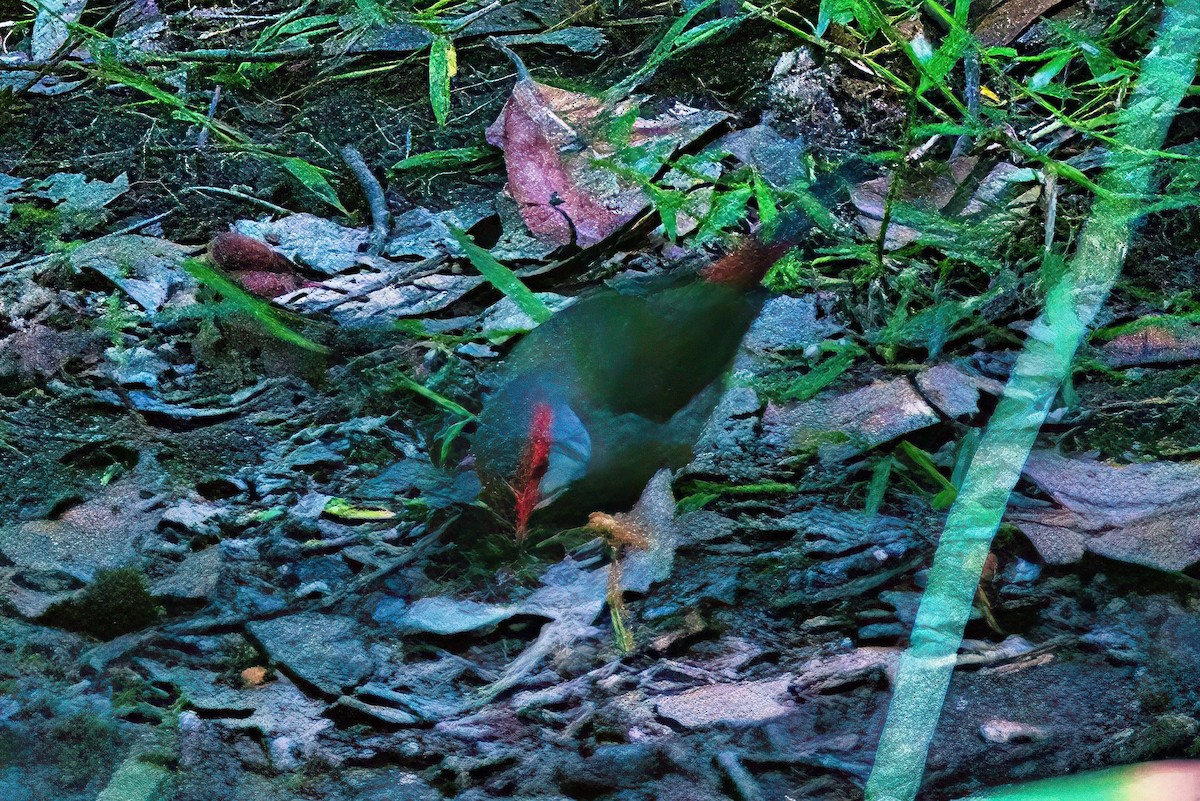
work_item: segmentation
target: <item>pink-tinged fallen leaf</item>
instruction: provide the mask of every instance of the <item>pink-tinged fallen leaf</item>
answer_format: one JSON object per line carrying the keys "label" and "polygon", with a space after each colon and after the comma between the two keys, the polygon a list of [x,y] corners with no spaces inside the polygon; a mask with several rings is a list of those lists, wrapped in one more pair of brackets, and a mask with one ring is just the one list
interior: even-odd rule
{"label": "pink-tinged fallen leaf", "polygon": [[232,272],[259,271],[279,273],[289,273],[293,271],[293,266],[290,261],[280,254],[268,243],[234,231],[229,231],[220,234],[213,239],[209,247],[209,253],[214,262],[224,270]]}
{"label": "pink-tinged fallen leaf", "polygon": [[1101,356],[1106,365],[1119,368],[1141,365],[1164,364],[1200,360],[1200,326],[1150,323],[1113,338],[1101,347]]}
{"label": "pink-tinged fallen leaf", "polygon": [[1023,474],[1055,502],[1049,506],[1018,506],[1011,509],[1007,519],[1019,527],[1048,564],[1065,564],[1079,560],[1086,552],[1167,571],[1182,571],[1200,562],[1200,462],[1160,462],[1125,465],[1115,465],[1085,457],[1067,457],[1051,451],[1033,451],[1026,464]]}
{"label": "pink-tinged fallen leaf", "polygon": [[209,254],[214,263],[233,276],[250,293],[266,299],[272,299],[291,293],[303,286],[322,286],[305,280],[296,273],[293,263],[267,243],[241,233],[230,231],[221,234],[214,238],[209,247]]}
{"label": "pink-tinged fallen leaf", "polygon": [[[503,149],[508,177],[507,192],[517,202],[522,218],[533,235],[547,244],[589,246],[599,242],[637,215],[646,205],[647,199],[639,186],[595,162],[613,155],[618,148],[607,139],[611,122],[634,108],[631,100],[612,106],[595,97],[534,82],[523,71],[497,120],[486,131],[488,143]],[[628,145],[635,147],[649,145],[663,160],[679,147],[691,141],[727,116],[722,112],[701,111],[676,103],[669,111],[652,119],[635,120]]]}

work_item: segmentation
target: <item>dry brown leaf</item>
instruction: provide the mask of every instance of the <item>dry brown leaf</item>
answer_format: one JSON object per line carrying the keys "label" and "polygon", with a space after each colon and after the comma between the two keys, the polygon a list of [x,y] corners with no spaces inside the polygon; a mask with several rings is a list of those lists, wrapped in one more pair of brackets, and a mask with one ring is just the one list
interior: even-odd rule
{"label": "dry brown leaf", "polygon": [[1024,475],[1054,500],[1056,506],[1011,509],[1007,518],[1022,530],[1048,564],[1063,564],[1077,561],[1087,551],[1113,559],[1168,571],[1182,571],[1200,562],[1200,462],[1160,462],[1126,465],[1115,465],[1085,457],[1067,457],[1051,451],[1033,451],[1025,467]]}
{"label": "dry brown leaf", "polygon": [[[508,177],[507,192],[515,200],[526,225],[534,236],[547,244],[587,247],[600,242],[639,213],[647,203],[640,186],[595,163],[616,153],[616,147],[607,139],[609,123],[635,106],[631,100],[612,106],[593,96],[536,83],[522,72],[498,119],[487,129],[487,142],[503,149]],[[700,111],[678,103],[654,120],[638,119],[634,124],[630,141],[632,146],[665,141],[667,153],[692,140],[726,117],[725,113]]]}
{"label": "dry brown leaf", "polygon": [[1166,364],[1200,359],[1200,327],[1152,324],[1148,324],[1128,333],[1115,337],[1101,347],[1102,358],[1107,365],[1120,368],[1139,365]]}

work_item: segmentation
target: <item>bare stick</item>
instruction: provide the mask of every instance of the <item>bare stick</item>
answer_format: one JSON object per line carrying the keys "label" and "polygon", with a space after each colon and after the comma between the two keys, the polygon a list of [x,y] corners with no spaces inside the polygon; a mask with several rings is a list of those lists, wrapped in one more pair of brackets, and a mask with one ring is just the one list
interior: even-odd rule
{"label": "bare stick", "polygon": [[352,146],[343,147],[341,153],[344,161],[358,182],[369,207],[372,222],[371,245],[371,254],[378,254],[386,242],[390,229],[390,218],[383,189],[358,150]]}

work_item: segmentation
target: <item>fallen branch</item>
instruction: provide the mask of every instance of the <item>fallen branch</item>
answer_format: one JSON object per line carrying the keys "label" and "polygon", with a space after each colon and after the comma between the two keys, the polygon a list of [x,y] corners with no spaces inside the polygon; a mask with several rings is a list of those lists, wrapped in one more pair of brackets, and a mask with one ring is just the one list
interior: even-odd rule
{"label": "fallen branch", "polygon": [[379,182],[369,168],[360,152],[354,147],[348,145],[342,148],[341,154],[345,163],[357,181],[364,196],[368,203],[371,219],[371,254],[376,255],[382,251],[390,231],[390,217],[384,192]]}

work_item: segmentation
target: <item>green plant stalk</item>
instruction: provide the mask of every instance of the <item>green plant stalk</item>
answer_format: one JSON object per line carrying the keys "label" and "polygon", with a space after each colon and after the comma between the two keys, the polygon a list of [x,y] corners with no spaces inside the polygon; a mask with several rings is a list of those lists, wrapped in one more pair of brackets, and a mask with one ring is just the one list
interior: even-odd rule
{"label": "green plant stalk", "polygon": [[398,385],[411,391],[431,401],[457,416],[468,422],[477,419],[474,414],[456,402],[427,387],[407,376],[401,375],[398,380]]}
{"label": "green plant stalk", "polygon": [[1127,104],[1119,113],[1115,137],[1124,147],[1113,149],[1099,183],[1108,192],[1097,197],[1073,259],[1047,297],[1045,308],[1030,330],[1027,341],[952,506],[934,560],[907,651],[901,658],[889,711],[866,790],[866,801],[911,801],[915,798],[985,560],[1013,489],[1057,391],[1068,374],[1078,346],[1119,275],[1134,224],[1144,211],[1142,199],[1150,188],[1156,158],[1141,154],[1161,148],[1179,103],[1194,78],[1200,45],[1200,0],[1175,0],[1166,4],[1153,47],[1143,59],[1141,73]]}
{"label": "green plant stalk", "polygon": [[189,258],[183,261],[183,268],[196,280],[214,290],[240,310],[254,319],[271,335],[284,342],[318,354],[329,354],[327,348],[307,338],[291,329],[283,320],[282,314],[269,303],[251,294],[221,272],[203,261]]}
{"label": "green plant stalk", "polygon": [[533,292],[529,290],[515,273],[495,259],[489,251],[479,246],[461,229],[451,227],[449,232],[463,250],[472,264],[491,285],[503,294],[512,299],[519,309],[539,324],[549,319],[553,313]]}

